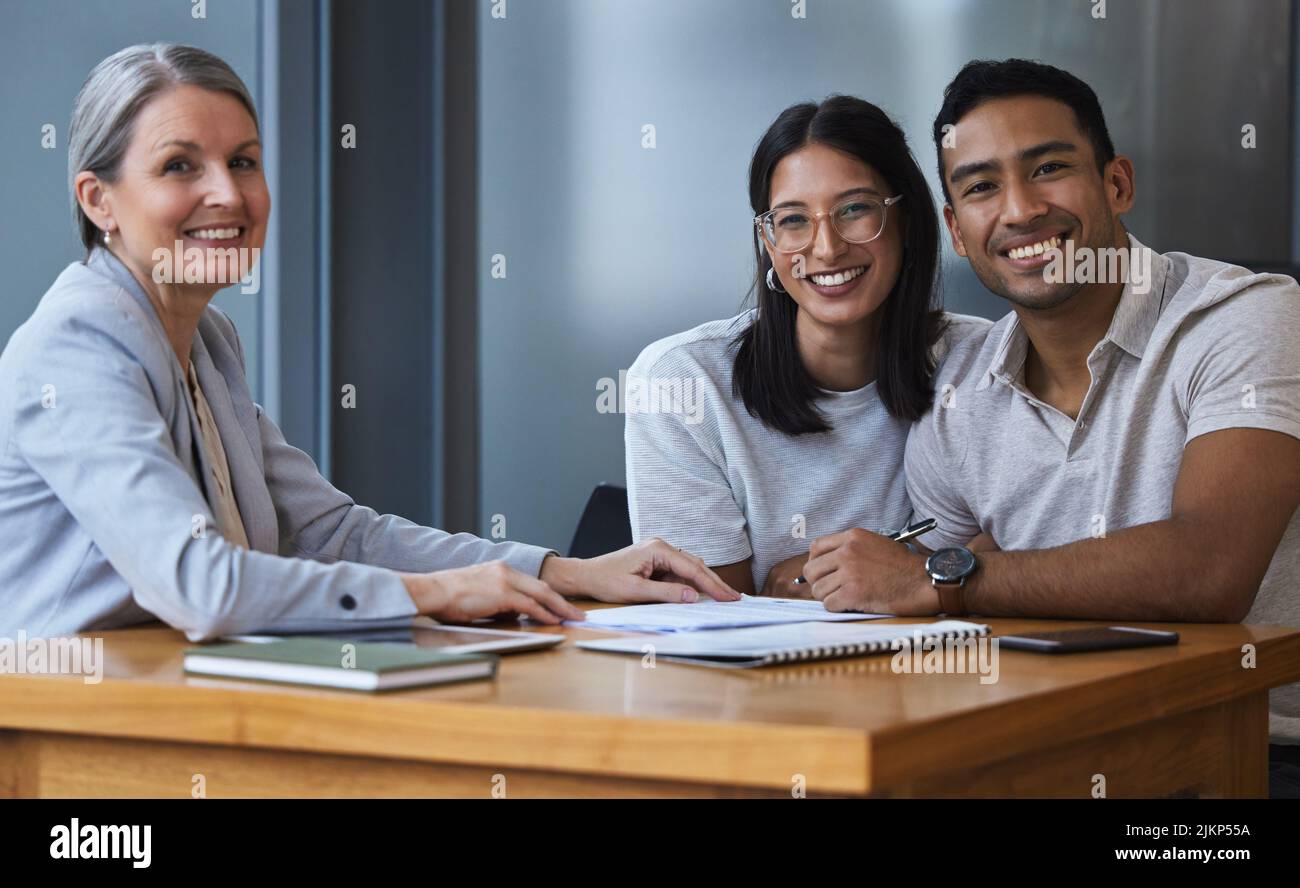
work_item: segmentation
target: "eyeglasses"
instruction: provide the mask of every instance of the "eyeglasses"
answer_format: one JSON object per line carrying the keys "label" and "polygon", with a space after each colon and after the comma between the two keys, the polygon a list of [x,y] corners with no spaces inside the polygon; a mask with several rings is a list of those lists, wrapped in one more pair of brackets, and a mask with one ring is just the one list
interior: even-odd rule
{"label": "eyeglasses", "polygon": [[800,207],[782,207],[756,216],[754,220],[760,234],[770,248],[785,253],[796,253],[805,249],[814,241],[817,225],[823,216],[829,216],[834,229],[844,241],[856,244],[867,243],[879,237],[884,230],[888,208],[902,200],[902,194],[883,199],[861,196],[850,198],[834,206],[829,212],[811,213]]}

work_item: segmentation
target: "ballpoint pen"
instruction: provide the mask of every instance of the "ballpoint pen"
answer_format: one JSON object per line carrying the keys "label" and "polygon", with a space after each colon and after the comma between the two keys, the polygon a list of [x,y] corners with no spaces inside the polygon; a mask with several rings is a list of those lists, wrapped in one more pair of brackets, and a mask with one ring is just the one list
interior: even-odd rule
{"label": "ballpoint pen", "polygon": [[[936,519],[931,518],[920,521],[890,535],[890,539],[899,542],[905,543],[914,538],[934,530],[937,526]],[[792,582],[796,584],[805,584],[809,582],[801,575]]]}

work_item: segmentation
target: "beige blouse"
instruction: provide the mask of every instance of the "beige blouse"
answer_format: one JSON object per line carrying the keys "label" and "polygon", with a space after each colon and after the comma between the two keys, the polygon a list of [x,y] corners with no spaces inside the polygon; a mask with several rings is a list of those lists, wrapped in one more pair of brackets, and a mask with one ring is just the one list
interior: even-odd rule
{"label": "beige blouse", "polygon": [[199,385],[192,360],[188,366],[188,380],[202,435],[202,443],[212,471],[212,478],[208,484],[219,532],[231,543],[245,549],[250,547],[233,492],[227,458],[212,413]]}

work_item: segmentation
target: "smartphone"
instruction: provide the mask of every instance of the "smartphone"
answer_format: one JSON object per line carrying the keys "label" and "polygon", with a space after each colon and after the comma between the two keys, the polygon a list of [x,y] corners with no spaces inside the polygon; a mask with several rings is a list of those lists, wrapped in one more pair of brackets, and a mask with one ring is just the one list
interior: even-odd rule
{"label": "smartphone", "polygon": [[1179,634],[1174,632],[1118,626],[1111,626],[997,636],[999,648],[1051,654],[1073,653],[1178,644]]}

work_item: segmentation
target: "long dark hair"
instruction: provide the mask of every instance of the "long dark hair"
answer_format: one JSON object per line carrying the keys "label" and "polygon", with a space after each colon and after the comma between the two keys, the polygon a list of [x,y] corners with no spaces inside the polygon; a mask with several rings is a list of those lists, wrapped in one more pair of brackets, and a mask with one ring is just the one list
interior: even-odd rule
{"label": "long dark hair", "polygon": [[[755,215],[769,211],[771,177],[780,159],[812,143],[823,144],[858,158],[882,175],[894,192],[904,195],[900,208],[905,222],[902,265],[897,282],[883,304],[876,361],[877,390],[890,415],[910,421],[917,419],[932,405],[935,362],[930,349],[943,333],[943,316],[934,303],[938,260],[938,222],[930,191],[899,127],[877,106],[855,97],[836,95],[821,102],[797,104],[782,112],[759,141],[750,164],[749,191]],[[770,290],[765,279],[772,263],[754,230],[758,318],[738,337],[732,388],[750,413],[770,427],[792,435],[828,431],[831,427],[815,402],[826,393],[815,384],[798,354],[795,332],[797,305],[787,293]]]}

